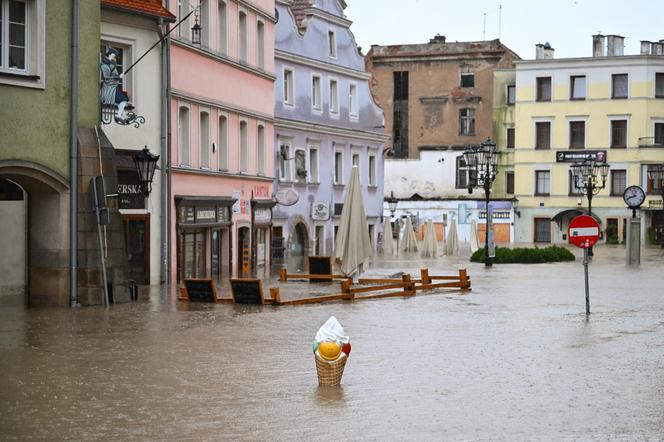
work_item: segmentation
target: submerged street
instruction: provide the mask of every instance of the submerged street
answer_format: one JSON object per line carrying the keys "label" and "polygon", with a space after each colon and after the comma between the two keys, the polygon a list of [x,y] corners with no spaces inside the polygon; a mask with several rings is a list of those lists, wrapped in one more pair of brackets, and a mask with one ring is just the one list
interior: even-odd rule
{"label": "submerged street", "polygon": [[[640,267],[626,268],[623,248],[599,247],[589,269],[591,316],[586,318],[580,252],[575,262],[531,265],[496,265],[490,269],[466,262],[468,257],[408,260],[409,256],[373,262],[366,275],[386,275],[400,271],[415,273],[428,266],[432,275],[453,273],[467,266],[474,290],[464,296],[457,292],[418,292],[417,297],[282,307],[181,303],[166,291],[155,291],[138,303],[76,309],[30,309],[11,305],[0,308],[0,432],[2,439],[97,440],[305,440],[595,439],[658,439],[664,434],[664,306],[662,299],[661,249],[645,249]],[[337,317],[350,335],[353,347],[340,387],[318,387],[311,344],[315,331],[331,314]]]}

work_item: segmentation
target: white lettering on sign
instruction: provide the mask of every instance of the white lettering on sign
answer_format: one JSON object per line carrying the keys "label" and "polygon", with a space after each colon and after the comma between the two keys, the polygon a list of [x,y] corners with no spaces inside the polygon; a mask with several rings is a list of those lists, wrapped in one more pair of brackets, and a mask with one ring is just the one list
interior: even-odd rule
{"label": "white lettering on sign", "polygon": [[206,220],[215,219],[215,214],[216,214],[214,210],[197,210],[196,215],[197,219],[204,219]]}
{"label": "white lettering on sign", "polygon": [[577,227],[579,228],[574,228],[570,229],[570,232],[571,236],[599,236],[599,229],[596,227]]}

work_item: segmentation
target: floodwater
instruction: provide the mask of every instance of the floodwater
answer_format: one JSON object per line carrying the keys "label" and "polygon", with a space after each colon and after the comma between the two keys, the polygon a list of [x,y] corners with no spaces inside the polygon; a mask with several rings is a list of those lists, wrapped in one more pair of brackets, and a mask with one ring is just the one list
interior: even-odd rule
{"label": "floodwater", "polygon": [[[398,298],[298,306],[248,306],[179,303],[166,291],[156,290],[140,303],[78,309],[29,309],[7,306],[0,308],[0,439],[95,440],[403,440],[664,439],[664,301],[661,249],[647,249],[638,268],[624,266],[624,247],[598,247],[589,269],[591,316],[586,318],[582,262],[530,265],[497,265],[489,269],[461,258],[426,261],[404,256],[374,263],[366,274],[384,275],[403,270],[415,273],[427,265],[431,274],[454,274],[461,265],[468,268],[474,290],[465,296],[455,292],[431,292],[406,299]],[[335,315],[350,333],[353,349],[340,387],[318,387],[310,344],[317,329],[330,315]]]}

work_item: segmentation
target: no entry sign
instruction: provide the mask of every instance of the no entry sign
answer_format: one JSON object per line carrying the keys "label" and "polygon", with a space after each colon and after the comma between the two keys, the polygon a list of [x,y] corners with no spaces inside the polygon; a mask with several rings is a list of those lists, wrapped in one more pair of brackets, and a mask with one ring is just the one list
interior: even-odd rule
{"label": "no entry sign", "polygon": [[600,232],[599,225],[593,217],[586,215],[581,215],[574,218],[571,222],[568,229],[568,236],[571,242],[578,247],[586,249],[591,247],[599,240]]}

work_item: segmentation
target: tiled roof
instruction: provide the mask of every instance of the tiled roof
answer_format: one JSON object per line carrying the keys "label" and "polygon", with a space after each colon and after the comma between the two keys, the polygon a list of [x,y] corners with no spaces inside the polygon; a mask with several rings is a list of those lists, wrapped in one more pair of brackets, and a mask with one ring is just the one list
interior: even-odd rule
{"label": "tiled roof", "polygon": [[130,12],[134,12],[147,15],[164,18],[167,21],[175,21],[176,17],[165,8],[160,0],[102,0],[102,6],[121,9]]}

